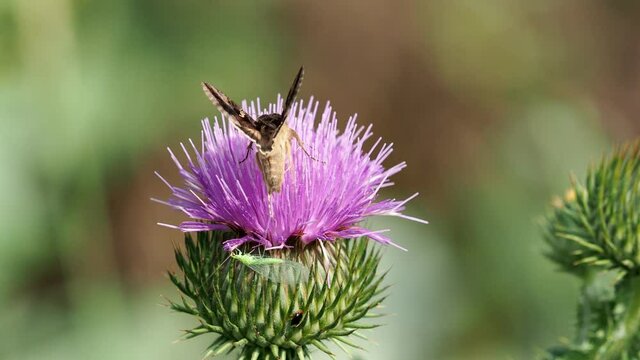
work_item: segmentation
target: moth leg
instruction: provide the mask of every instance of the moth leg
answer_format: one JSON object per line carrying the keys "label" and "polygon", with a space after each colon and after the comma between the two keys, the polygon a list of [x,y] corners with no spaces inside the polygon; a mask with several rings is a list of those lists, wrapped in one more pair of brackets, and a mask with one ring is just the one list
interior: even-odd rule
{"label": "moth leg", "polygon": [[292,129],[290,129],[290,133],[292,138],[294,138],[300,147],[304,152],[305,154],[315,161],[318,161],[322,163],[326,163],[325,161],[319,160],[313,157],[306,149],[303,142],[300,138],[296,131]]}
{"label": "moth leg", "polygon": [[286,153],[285,160],[285,165],[286,163],[285,169],[285,173],[289,171],[291,169],[293,161],[292,159],[292,155],[291,146],[289,141],[285,142],[285,155]]}
{"label": "moth leg", "polygon": [[248,144],[247,149],[245,157],[238,163],[240,164],[247,160],[248,157],[252,148],[253,144],[253,142],[249,142],[249,146]]}

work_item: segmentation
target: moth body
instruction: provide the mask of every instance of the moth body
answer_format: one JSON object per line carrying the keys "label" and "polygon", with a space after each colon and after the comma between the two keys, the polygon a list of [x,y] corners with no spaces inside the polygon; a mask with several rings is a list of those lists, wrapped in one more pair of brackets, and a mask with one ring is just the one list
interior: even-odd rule
{"label": "moth body", "polygon": [[304,69],[301,67],[289,91],[284,103],[282,113],[264,114],[254,119],[223,93],[208,83],[203,83],[203,89],[205,93],[221,112],[227,115],[233,125],[243,133],[250,141],[245,158],[241,162],[245,161],[253,144],[257,147],[256,159],[266,186],[268,196],[281,190],[284,179],[287,160],[291,160],[291,140],[295,139],[306,154],[310,156],[297,133],[285,123],[301,85]]}
{"label": "moth body", "polygon": [[270,195],[275,192],[280,192],[284,178],[287,161],[291,156],[291,141],[290,130],[286,124],[284,124],[270,147],[271,151],[265,152],[261,147],[256,154],[256,158],[269,194]]}

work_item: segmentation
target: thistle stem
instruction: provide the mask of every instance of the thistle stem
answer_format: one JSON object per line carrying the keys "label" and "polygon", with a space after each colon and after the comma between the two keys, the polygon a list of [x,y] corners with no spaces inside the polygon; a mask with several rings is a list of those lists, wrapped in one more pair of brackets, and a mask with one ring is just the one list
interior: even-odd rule
{"label": "thistle stem", "polygon": [[630,342],[640,329],[640,278],[634,278],[629,284],[629,298],[628,307],[624,315],[616,329],[610,334],[607,340],[597,352],[593,360],[615,360],[620,358],[622,353],[628,348]]}

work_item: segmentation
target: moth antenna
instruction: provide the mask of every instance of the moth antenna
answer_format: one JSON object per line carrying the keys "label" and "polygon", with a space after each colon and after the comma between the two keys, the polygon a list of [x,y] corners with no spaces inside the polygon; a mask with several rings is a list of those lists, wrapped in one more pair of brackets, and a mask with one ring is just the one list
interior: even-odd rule
{"label": "moth antenna", "polygon": [[253,146],[253,142],[250,142],[247,148],[246,154],[245,157],[238,163],[241,164],[248,159],[248,157]]}
{"label": "moth antenna", "polygon": [[295,130],[291,129],[290,130],[291,136],[296,140],[298,144],[305,154],[313,160],[316,161],[326,164],[326,162],[322,160],[317,159],[310,154],[306,149],[303,142]]}

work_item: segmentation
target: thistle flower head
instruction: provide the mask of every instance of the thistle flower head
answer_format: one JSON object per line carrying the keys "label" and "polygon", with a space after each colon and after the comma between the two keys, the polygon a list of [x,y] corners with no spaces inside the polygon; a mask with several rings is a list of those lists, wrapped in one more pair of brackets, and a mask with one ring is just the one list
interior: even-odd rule
{"label": "thistle flower head", "polygon": [[[376,141],[370,147],[364,145],[372,136],[371,127],[358,126],[354,116],[348,120],[344,131],[339,130],[336,116],[329,105],[325,107],[317,124],[318,103],[310,101],[306,106],[301,102],[293,106],[286,120],[290,135],[278,150],[260,147],[261,155],[244,160],[250,140],[223,117],[211,123],[205,118],[199,147],[191,139],[187,146],[181,144],[184,155],[182,162],[169,150],[184,181],[183,186],[173,186],[159,175],[172,191],[172,196],[164,203],[187,214],[191,219],[174,227],[186,232],[197,231],[197,236],[185,235],[185,249],[176,249],[176,261],[183,275],[170,273],[170,278],[183,295],[183,301],[170,303],[174,310],[196,316],[201,325],[186,332],[187,338],[212,333],[219,335],[209,347],[208,356],[239,349],[239,359],[308,359],[313,347],[333,356],[326,344],[329,340],[346,351],[345,346],[359,347],[348,338],[352,335],[363,337],[359,330],[377,326],[360,320],[381,315],[372,313],[385,298],[384,275],[378,272],[380,253],[370,248],[367,238],[386,244],[395,244],[380,232],[364,228],[359,224],[370,215],[388,215],[423,221],[401,214],[408,200],[378,199],[379,189],[393,185],[389,178],[405,167],[404,162],[385,170],[382,164],[392,151],[392,146]],[[260,122],[259,115],[281,113],[282,100],[263,109],[258,101],[239,109],[214,88],[208,88],[216,105],[232,106],[229,112],[244,119],[247,113],[256,121],[255,126],[270,126],[270,122]],[[285,160],[284,176],[271,181],[271,173],[265,170],[265,162],[277,158],[268,151],[279,151],[277,161]],[[302,73],[301,69],[293,87],[294,96]],[[312,153],[307,155],[303,145]]]}
{"label": "thistle flower head", "polygon": [[[239,236],[225,241],[224,248],[229,251],[249,242],[267,249],[283,248],[294,245],[299,241],[306,245],[314,241],[333,241],[339,238],[352,238],[366,236],[381,243],[396,245],[380,231],[372,231],[359,225],[367,216],[386,215],[404,217],[412,220],[423,221],[401,214],[405,204],[417,194],[403,201],[392,199],[378,200],[379,189],[393,185],[389,178],[406,166],[404,162],[387,169],[381,164],[392,151],[392,144],[382,144],[380,138],[369,147],[364,144],[372,137],[371,127],[358,126],[355,116],[348,120],[344,131],[339,131],[337,117],[329,105],[325,106],[317,126],[318,103],[311,100],[305,106],[301,101],[292,110],[287,121],[288,126],[296,131],[315,159],[305,154],[297,143],[293,142],[291,158],[287,160],[283,186],[280,192],[268,194],[258,165],[253,155],[243,162],[249,141],[223,117],[211,124],[207,119],[203,120],[200,147],[190,140],[188,145],[180,144],[185,157],[182,161],[170,150],[171,155],[184,180],[183,186],[171,185],[159,175],[172,191],[172,196],[164,203],[183,212],[192,219],[176,227],[183,231],[231,230]],[[243,103],[244,110],[255,118],[264,113],[281,112],[282,100],[263,109],[258,101],[249,105]]]}

